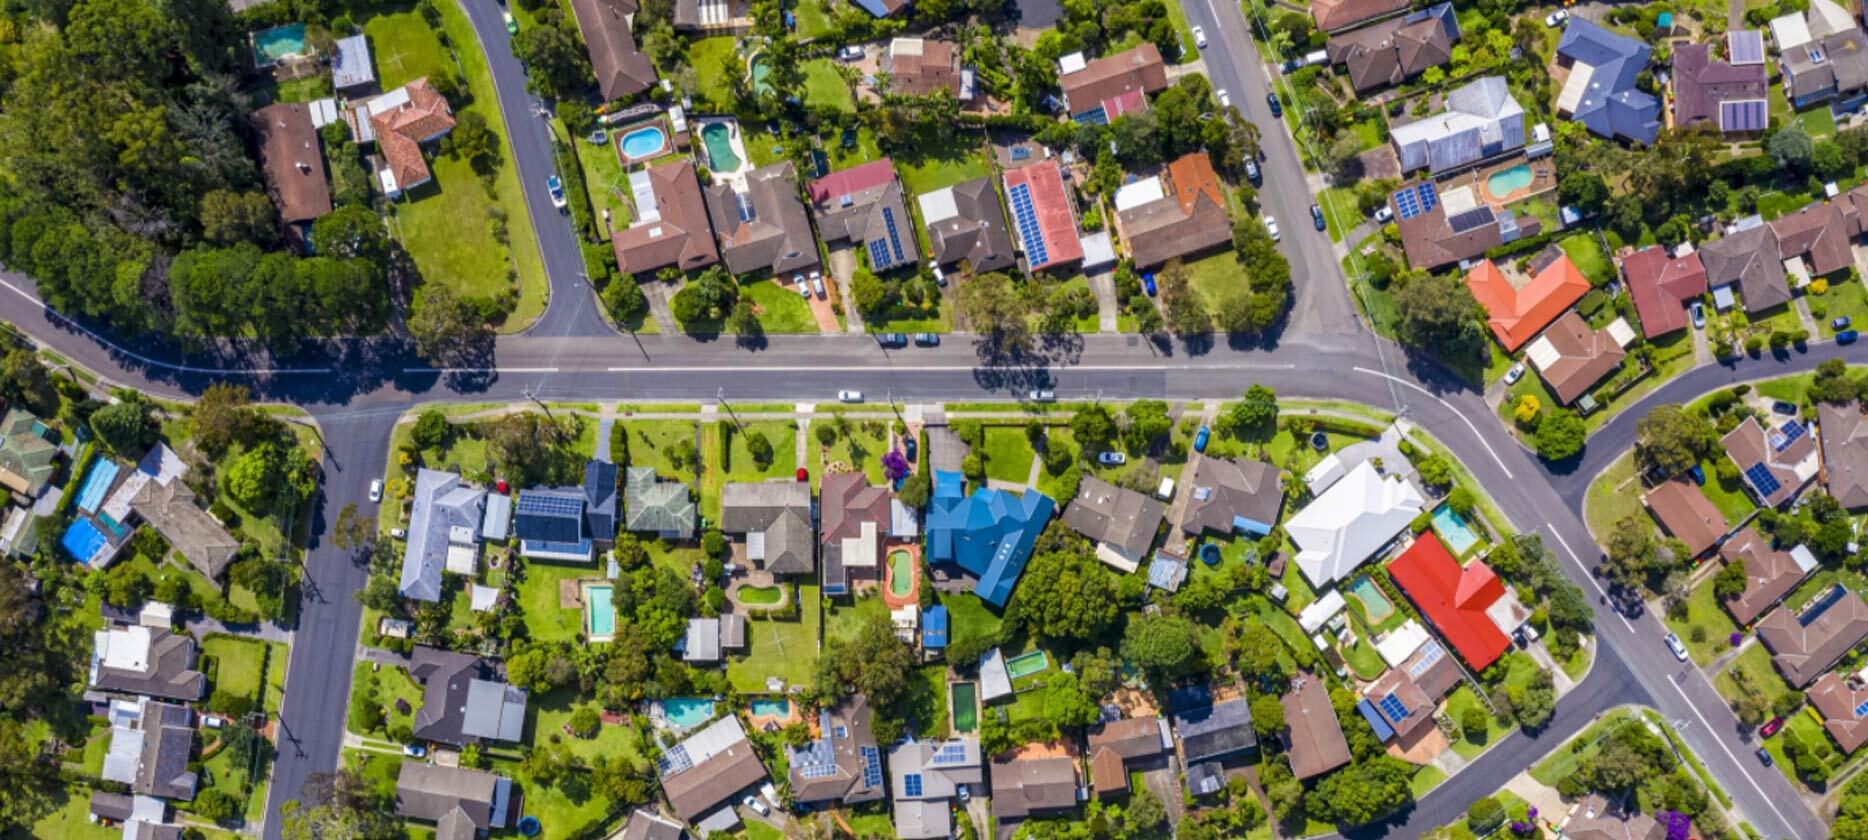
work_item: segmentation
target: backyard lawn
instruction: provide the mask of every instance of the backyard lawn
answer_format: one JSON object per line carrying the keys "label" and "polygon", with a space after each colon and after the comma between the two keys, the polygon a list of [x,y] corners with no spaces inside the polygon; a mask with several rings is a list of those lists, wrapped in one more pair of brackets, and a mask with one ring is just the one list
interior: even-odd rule
{"label": "backyard lawn", "polygon": [[1615,278],[1616,270],[1607,253],[1603,250],[1600,239],[1591,231],[1582,231],[1563,238],[1558,243],[1561,248],[1571,259],[1582,273],[1595,285],[1601,285]]}
{"label": "backyard lawn", "polygon": [[1704,666],[1730,649],[1730,634],[1739,630],[1715,594],[1711,576],[1709,575],[1695,587],[1686,601],[1687,611],[1684,617],[1677,620],[1668,614],[1663,616],[1666,624],[1686,645],[1695,664]]}
{"label": "backyard lawn", "polygon": [[591,703],[577,704],[576,692],[570,689],[558,689],[542,695],[533,696],[527,707],[527,743],[541,744],[551,735],[558,735],[574,754],[588,762],[604,756],[642,756],[645,747],[635,729],[627,723],[601,726],[594,738],[573,737],[566,728],[574,712],[580,707]]}
{"label": "backyard lawn", "polygon": [[983,454],[987,478],[1023,485],[1028,481],[1035,453],[1022,426],[987,426],[984,431],[985,442]]}
{"label": "backyard lawn", "polygon": [[997,636],[1002,622],[1001,615],[976,595],[969,593],[942,594],[940,603],[948,608],[950,618],[951,644],[965,638],[979,638]]}
{"label": "backyard lawn", "polygon": [[745,73],[745,65],[737,56],[735,45],[736,38],[730,35],[696,39],[687,43],[688,62],[699,78],[699,97],[713,104],[720,110],[728,110],[733,101],[731,81],[725,62],[732,62],[731,67],[734,73]]}
{"label": "backyard lawn", "polygon": [[979,137],[970,133],[959,133],[945,143],[926,142],[890,155],[911,198],[918,195],[990,175],[990,162],[981,146]]}
{"label": "backyard lawn", "polygon": [[782,285],[771,278],[752,282],[741,282],[740,291],[753,305],[762,330],[767,333],[817,333],[820,329],[808,303],[789,285]]}
{"label": "backyard lawn", "polygon": [[528,635],[539,642],[574,641],[584,629],[584,611],[579,609],[564,609],[560,607],[559,590],[562,580],[602,576],[599,567],[588,564],[561,564],[529,558],[525,563],[524,580],[518,585],[517,600],[524,616]]}
{"label": "backyard lawn", "polygon": [[805,88],[804,101],[807,106],[829,106],[846,113],[854,113],[855,105],[850,90],[837,70],[838,64],[829,57],[805,61],[802,66]]}
{"label": "backyard lawn", "polygon": [[800,585],[795,588],[800,601],[800,618],[793,620],[772,620],[752,619],[747,622],[747,647],[744,654],[732,657],[727,666],[727,675],[735,690],[745,693],[767,692],[767,679],[772,676],[785,680],[788,686],[808,686],[811,682],[818,651],[819,628],[821,623],[820,587],[813,585]]}
{"label": "backyard lawn", "polygon": [[[605,241],[609,240],[609,229],[625,229],[630,223],[629,187],[625,170],[614,146],[609,143],[595,145],[582,137],[574,141],[575,150],[596,218],[598,234]],[[601,222],[603,210],[608,210],[611,215],[609,227],[605,227]]]}

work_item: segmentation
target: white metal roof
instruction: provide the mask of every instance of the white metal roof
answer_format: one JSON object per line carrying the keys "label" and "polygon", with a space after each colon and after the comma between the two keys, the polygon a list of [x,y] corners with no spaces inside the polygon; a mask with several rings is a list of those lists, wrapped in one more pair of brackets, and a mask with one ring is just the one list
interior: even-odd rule
{"label": "white metal roof", "polygon": [[951,186],[931,192],[921,194],[917,199],[925,224],[931,225],[959,215]]}
{"label": "white metal roof", "polygon": [[1805,17],[1799,13],[1792,13],[1781,16],[1770,21],[1769,27],[1779,52],[1809,43],[1813,39]]}
{"label": "white metal roof", "polygon": [[1059,75],[1063,76],[1086,69],[1087,65],[1087,60],[1082,52],[1076,52],[1060,57],[1058,61]]}
{"label": "white metal roof", "polygon": [[1618,317],[1606,328],[1611,338],[1615,340],[1619,346],[1625,349],[1635,340],[1635,334],[1632,328],[1627,322],[1625,318]]}
{"label": "white metal roof", "polygon": [[1541,335],[1526,348],[1526,357],[1540,373],[1545,372],[1552,365],[1560,361],[1561,356],[1547,336]]}
{"label": "white metal roof", "polygon": [[1118,212],[1126,211],[1165,198],[1164,184],[1159,176],[1149,176],[1121,186],[1115,194],[1115,206]]}
{"label": "white metal roof", "polygon": [[1402,625],[1386,633],[1376,645],[1377,652],[1390,667],[1397,667],[1420,648],[1429,638],[1427,631],[1417,620],[1410,619]]}
{"label": "white metal roof", "polygon": [[1298,622],[1306,634],[1315,633],[1333,617],[1345,608],[1346,602],[1339,590],[1332,589],[1299,612]]}
{"label": "white metal roof", "polygon": [[1381,475],[1372,464],[1364,461],[1286,523],[1286,532],[1299,549],[1295,560],[1311,584],[1321,586],[1343,578],[1404,529],[1426,504],[1418,490],[1398,477]]}

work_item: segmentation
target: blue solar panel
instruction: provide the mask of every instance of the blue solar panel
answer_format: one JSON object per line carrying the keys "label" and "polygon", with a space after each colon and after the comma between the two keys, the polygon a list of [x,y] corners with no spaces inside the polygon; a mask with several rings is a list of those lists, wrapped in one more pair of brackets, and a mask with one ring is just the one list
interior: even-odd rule
{"label": "blue solar panel", "polygon": [[903,795],[909,797],[919,797],[923,795],[922,776],[919,774],[907,774],[903,776],[904,790]]}
{"label": "blue solar panel", "polygon": [[582,517],[584,502],[581,496],[573,497],[552,493],[535,491],[521,494],[517,508],[520,513],[557,515],[561,516]]}
{"label": "blue solar panel", "polygon": [[878,787],[882,781],[882,771],[878,748],[871,746],[865,746],[860,749],[863,763],[864,785],[868,787]]}
{"label": "blue solar panel", "polygon": [[1379,701],[1379,705],[1383,713],[1392,720],[1400,721],[1408,715],[1408,711],[1395,694],[1390,692]]}
{"label": "blue solar panel", "polygon": [[1435,187],[1431,182],[1419,184],[1416,189],[1422,205],[1423,209],[1430,210],[1437,206],[1437,192]]}
{"label": "blue solar panel", "polygon": [[1017,184],[1010,188],[1009,195],[1020,237],[1024,242],[1030,264],[1040,266],[1048,263],[1048,251],[1045,246],[1040,227],[1037,222],[1028,184]]}
{"label": "blue solar panel", "polygon": [[1766,465],[1759,463],[1748,468],[1743,472],[1746,478],[1760,496],[1768,498],[1780,490],[1782,485],[1770,471]]}
{"label": "blue solar panel", "polygon": [[1858,718],[1862,717],[1866,714],[1868,714],[1868,701],[1864,701],[1854,708],[1854,716]]}
{"label": "blue solar panel", "polygon": [[899,263],[904,259],[896,224],[892,212],[892,208],[883,207],[881,212],[885,223],[889,244],[893,250],[894,260]]}
{"label": "blue solar panel", "polygon": [[1766,128],[1768,123],[1768,101],[1760,99],[1727,101],[1720,103],[1719,126],[1722,131],[1731,132],[1743,132],[1760,131]]}
{"label": "blue solar panel", "polygon": [[693,767],[692,760],[684,744],[678,744],[664,753],[658,763],[665,775],[682,773]]}
{"label": "blue solar panel", "polygon": [[1806,434],[1807,428],[1797,420],[1791,420],[1781,427],[1772,435],[1772,442],[1775,450],[1780,452]]}
{"label": "blue solar panel", "polygon": [[881,240],[872,240],[867,243],[871,265],[875,269],[884,269],[894,264],[890,258],[887,244]]}
{"label": "blue solar panel", "polygon": [[964,762],[966,758],[966,746],[962,742],[943,745],[933,757],[932,763],[936,765],[944,765]]}
{"label": "blue solar panel", "polygon": [[1409,219],[1423,214],[1437,206],[1437,193],[1430,182],[1402,188],[1394,197],[1397,212],[1402,219]]}

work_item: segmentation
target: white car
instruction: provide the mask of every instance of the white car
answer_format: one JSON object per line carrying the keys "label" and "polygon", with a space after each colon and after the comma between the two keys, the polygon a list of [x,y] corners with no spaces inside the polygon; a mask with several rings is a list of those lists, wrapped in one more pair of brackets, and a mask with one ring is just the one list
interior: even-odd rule
{"label": "white car", "polygon": [[390,536],[395,539],[406,540],[408,535],[406,529],[397,527],[399,528],[392,528],[390,532]]}
{"label": "white car", "polygon": [[1029,392],[1029,400],[1035,402],[1054,402],[1056,399],[1055,391],[1051,389],[1035,389]]}
{"label": "white car", "polygon": [[426,749],[418,745],[405,745],[403,748],[404,755],[414,758],[423,758],[426,754]]}
{"label": "white car", "polygon": [[547,184],[552,203],[556,209],[564,210],[567,206],[567,199],[559,175],[553,174],[547,178]]}
{"label": "white car", "polygon": [[756,811],[762,816],[769,815],[770,809],[764,802],[753,796],[749,795],[744,798],[742,804]]}
{"label": "white car", "polygon": [[801,296],[808,299],[811,295],[811,287],[809,283],[802,274],[794,275],[794,280]]}
{"label": "white car", "polygon": [[863,402],[863,395],[861,391],[853,390],[840,390],[838,393],[838,401],[845,403],[859,403]]}
{"label": "white car", "polygon": [[1097,457],[1098,462],[1107,466],[1119,466],[1126,463],[1126,454],[1116,451],[1106,451],[1099,454]]}
{"label": "white car", "polygon": [[1670,632],[1665,638],[1666,643],[1676,658],[1681,662],[1686,662],[1690,658],[1687,650],[1676,634]]}
{"label": "white car", "polygon": [[1393,210],[1391,206],[1384,204],[1376,210],[1373,216],[1374,220],[1379,223],[1386,223],[1393,219]]}
{"label": "white car", "polygon": [[826,287],[821,277],[814,277],[812,281],[812,285],[816,295],[821,299],[827,297]]}
{"label": "white car", "polygon": [[861,45],[851,45],[841,48],[838,52],[838,58],[845,61],[859,61],[865,56],[865,48]]}
{"label": "white car", "polygon": [[1275,242],[1281,241],[1281,233],[1275,217],[1269,216],[1264,217],[1264,225],[1271,239]]}
{"label": "white car", "polygon": [[1191,29],[1197,48],[1204,49],[1208,46],[1205,34],[1202,28],[1198,26],[1195,26]]}
{"label": "white car", "polygon": [[1222,89],[1217,91],[1216,96],[1219,105],[1223,108],[1230,107],[1231,105],[1228,91]]}
{"label": "white car", "polygon": [[1511,385],[1516,383],[1523,375],[1525,371],[1525,365],[1521,362],[1512,365],[1505,374],[1503,380],[1506,385]]}
{"label": "white car", "polygon": [[1560,9],[1553,12],[1545,18],[1545,23],[1547,27],[1554,28],[1562,25],[1569,19],[1569,13],[1567,9]]}
{"label": "white car", "polygon": [[384,485],[382,479],[377,479],[372,482],[369,491],[369,500],[373,503],[380,503],[382,499]]}

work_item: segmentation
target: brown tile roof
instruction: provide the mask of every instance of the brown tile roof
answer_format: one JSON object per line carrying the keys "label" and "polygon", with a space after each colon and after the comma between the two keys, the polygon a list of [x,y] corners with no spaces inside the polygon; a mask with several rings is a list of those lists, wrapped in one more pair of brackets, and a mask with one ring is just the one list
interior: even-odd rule
{"label": "brown tile roof", "polygon": [[683,160],[677,164],[651,167],[647,170],[660,219],[653,221],[641,221],[613,235],[613,245],[620,268],[625,275],[641,275],[670,265],[686,272],[714,264],[719,259],[708,218],[708,210],[692,161]]}
{"label": "brown tile roof", "polygon": [[[1726,607],[1740,625],[1748,625],[1766,610],[1775,605],[1793,590],[1809,573],[1790,551],[1773,549],[1768,538],[1763,537],[1753,526],[1747,526],[1720,546],[1720,555],[1728,564],[1742,559],[1746,573],[1745,588],[1740,597],[1725,600]],[[1814,568],[1814,558],[1799,546],[1810,566]]]}
{"label": "brown tile roof", "polygon": [[1444,65],[1450,61],[1450,50],[1455,35],[1450,5],[1444,17],[1430,14],[1400,18],[1330,37],[1327,46],[1330,63],[1345,65],[1353,88],[1359,92],[1400,83],[1431,67]]}
{"label": "brown tile roof", "polygon": [[1162,719],[1154,715],[1107,722],[1091,727],[1087,737],[1087,744],[1092,754],[1105,750],[1112,752],[1124,761],[1158,756],[1167,750],[1162,738],[1163,727]]}
{"label": "brown tile roof", "polygon": [[1135,48],[1087,62],[1085,69],[1059,77],[1059,83],[1071,113],[1081,113],[1099,107],[1106,101],[1127,94],[1152,94],[1168,87],[1166,66],[1158,49],[1153,43],[1144,41]]}
{"label": "brown tile roof", "polygon": [[1645,337],[1652,338],[1684,328],[1689,319],[1686,307],[1690,301],[1706,293],[1708,288],[1706,271],[1696,251],[1677,258],[1670,258],[1663,246],[1653,245],[1628,255],[1622,261],[1622,269]]}
{"label": "brown tile roof", "polygon": [[1868,635],[1868,606],[1859,595],[1838,583],[1795,613],[1787,603],[1768,615],[1757,625],[1757,634],[1761,642],[1772,652],[1775,665],[1793,688],[1804,688]]}
{"label": "brown tile roof", "polygon": [[1842,270],[1854,263],[1849,241],[1861,232],[1861,220],[1853,201],[1843,200],[1816,204],[1770,222],[1779,244],[1779,257],[1782,261],[1801,256],[1807,263],[1812,275],[1823,275]]}
{"label": "brown tile roof", "polygon": [[645,90],[658,79],[650,58],[640,52],[633,38],[629,17],[638,9],[637,0],[572,0],[573,12],[587,47],[602,98],[607,101],[624,98]]}
{"label": "brown tile roof", "polygon": [[874,523],[877,533],[886,533],[890,525],[890,508],[891,494],[888,488],[870,485],[863,473],[828,473],[822,479],[820,490],[820,516],[819,537],[821,542],[827,544],[845,539],[860,537],[863,523]]}
{"label": "brown tile roof", "polygon": [[[1455,230],[1446,214],[1444,204],[1437,202],[1433,207],[1410,217],[1403,217],[1398,207],[1391,207],[1395,212],[1405,254],[1410,267],[1432,271],[1461,261],[1481,257],[1489,250],[1502,244],[1504,240],[1496,220],[1474,224],[1462,230]],[[1516,218],[1521,238],[1537,235],[1542,226],[1533,215]],[[1416,186],[1410,183],[1402,190],[1412,190]]]}
{"label": "brown tile roof", "polygon": [[1322,680],[1308,674],[1300,674],[1280,700],[1285,710],[1286,736],[1293,773],[1300,780],[1322,774],[1347,763],[1350,758],[1349,749],[1329,697],[1328,689]]}
{"label": "brown tile roof", "polygon": [[1852,679],[1846,680],[1833,671],[1819,678],[1807,692],[1807,700],[1824,716],[1824,728],[1834,738],[1844,754],[1852,753],[1868,741],[1868,717],[1859,712],[1868,702],[1868,687],[1850,686]]}
{"label": "brown tile roof", "polygon": [[[1617,369],[1625,358],[1625,351],[1606,329],[1594,330],[1575,311],[1569,311],[1552,323],[1532,345],[1531,360],[1560,403],[1567,405],[1581,396],[1597,382]],[[1538,349],[1547,344],[1555,357],[1547,364],[1541,364]]]}
{"label": "brown tile roof", "polygon": [[960,68],[954,44],[950,41],[918,38],[894,38],[886,54],[888,61],[886,71],[890,73],[890,92],[898,95],[921,96],[943,88],[957,97],[960,92]]}
{"label": "brown tile roof", "polygon": [[1824,404],[1818,406],[1819,429],[1827,492],[1845,508],[1853,510],[1868,506],[1868,422],[1864,422],[1868,417],[1853,403],[1843,406]]}
{"label": "brown tile roof", "polygon": [[1718,130],[1720,104],[1728,101],[1766,99],[1768,85],[1766,68],[1762,63],[1737,66],[1711,58],[1711,44],[1677,43],[1673,50],[1674,113],[1675,124],[1680,127],[1707,124]]}
{"label": "brown tile roof", "polygon": [[[1747,486],[1763,505],[1777,507],[1794,498],[1808,481],[1813,478],[1820,460],[1816,438],[1806,433],[1784,443],[1778,441],[1781,430],[1766,431],[1755,417],[1749,417],[1721,439],[1728,457],[1739,469]],[[1772,492],[1766,493],[1744,474],[1755,466],[1763,466],[1777,485]]]}
{"label": "brown tile roof", "polygon": [[662,776],[663,791],[676,815],[686,822],[693,822],[740,791],[767,778],[766,769],[741,731],[738,739],[730,745],[683,772]]}
{"label": "brown tile roof", "polygon": [[[737,275],[764,271],[778,276],[815,269],[819,264],[817,242],[799,194],[798,182],[793,164],[786,161],[751,170],[744,177],[746,192],[738,194],[730,183],[718,182],[706,189],[707,207],[720,248],[720,254],[729,271]],[[742,209],[751,211],[748,219]]]}
{"label": "brown tile roof", "polygon": [[1698,253],[1705,270],[1709,286],[1714,288],[1733,283],[1737,284],[1747,311],[1756,312],[1787,303],[1792,296],[1782,266],[1776,232],[1771,225],[1760,224],[1755,227],[1739,230],[1702,245]]}
{"label": "brown tile roof", "polygon": [[991,811],[999,819],[1017,819],[1071,809],[1077,806],[1078,769],[1076,760],[1068,755],[1037,758],[1016,758],[1008,761],[994,760],[992,764]]}
{"label": "brown tile roof", "polygon": [[[918,197],[921,204],[934,264],[944,266],[966,260],[974,273],[992,272],[1015,264],[1015,253],[1008,222],[993,179],[988,175]],[[929,215],[929,202],[944,191],[951,198],[953,215],[945,218],[934,218]]]}
{"label": "brown tile roof", "polygon": [[1641,499],[1666,532],[1683,542],[1691,556],[1696,557],[1708,550],[1730,527],[1724,516],[1695,483],[1681,479],[1674,479],[1662,483],[1645,494]]}
{"label": "brown tile roof", "polygon": [[[818,739],[800,748],[788,748],[790,785],[793,800],[804,803],[839,802],[853,804],[881,799],[883,791],[879,776],[873,785],[868,783],[866,755],[876,753],[876,744],[871,729],[873,714],[864,695],[858,694],[847,699],[837,708],[820,714]],[[875,768],[879,775],[882,767],[878,763]]]}
{"label": "brown tile roof", "polygon": [[1408,0],[1315,0],[1311,5],[1312,16],[1318,28],[1327,32],[1346,28],[1406,9],[1409,5]]}
{"label": "brown tile roof", "polygon": [[1163,176],[1165,195],[1161,198],[1119,213],[1124,237],[1128,243],[1136,266],[1142,268],[1156,266],[1175,258],[1186,257],[1231,244],[1231,223],[1226,206],[1225,196],[1209,157],[1204,151],[1195,151],[1169,163]]}
{"label": "brown tile roof", "polygon": [[317,132],[313,126],[307,106],[301,103],[280,103],[255,111],[251,121],[260,138],[259,153],[262,172],[271,198],[285,223],[293,224],[311,221],[331,211],[332,203]]}
{"label": "brown tile roof", "polygon": [[1122,757],[1112,749],[1092,749],[1089,764],[1091,786],[1099,798],[1107,798],[1130,791],[1130,787],[1127,769]]}
{"label": "brown tile roof", "polygon": [[409,82],[396,91],[391,91],[378,98],[399,97],[401,101],[379,112],[372,110],[371,122],[378,146],[399,189],[407,190],[427,182],[432,176],[421,150],[421,144],[438,138],[451,131],[455,124],[450,107],[443,96],[432,87],[425,76]]}
{"label": "brown tile roof", "polygon": [[1579,810],[1564,827],[1564,835],[1571,840],[1663,840],[1667,832],[1653,817],[1643,814],[1625,812],[1611,804],[1600,795],[1591,794],[1578,806]]}

